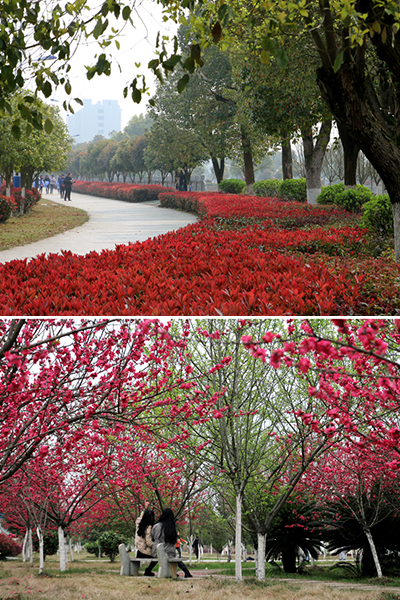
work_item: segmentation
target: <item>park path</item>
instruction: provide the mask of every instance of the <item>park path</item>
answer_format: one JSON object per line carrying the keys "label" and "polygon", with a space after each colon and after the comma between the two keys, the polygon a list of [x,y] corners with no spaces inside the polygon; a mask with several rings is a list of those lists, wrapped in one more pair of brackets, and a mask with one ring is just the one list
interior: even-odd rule
{"label": "park path", "polygon": [[[83,225],[54,236],[26,245],[0,251],[0,264],[16,259],[32,258],[43,253],[59,253],[64,250],[80,255],[84,255],[92,251],[100,252],[106,249],[114,249],[116,245],[132,243],[145,240],[149,238],[175,230],[197,221],[196,216],[170,209],[159,207],[157,201],[137,204],[80,194],[72,193],[72,201],[67,204],[82,209],[89,214],[89,220]],[[44,194],[42,198],[62,203],[62,199],[58,198],[58,193]]]}

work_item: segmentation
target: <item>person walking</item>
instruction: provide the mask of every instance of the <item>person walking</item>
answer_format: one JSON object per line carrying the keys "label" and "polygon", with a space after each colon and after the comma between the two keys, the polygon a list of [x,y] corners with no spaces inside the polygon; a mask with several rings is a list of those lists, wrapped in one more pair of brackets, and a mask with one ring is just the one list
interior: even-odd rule
{"label": "person walking", "polygon": [[200,537],[196,536],[194,541],[192,547],[195,553],[196,557],[197,561],[199,557],[199,538]]}
{"label": "person walking", "polygon": [[[166,554],[171,558],[176,558],[176,550],[175,546],[178,537],[173,512],[170,508],[165,508],[152,529],[152,538],[154,542],[152,552],[153,557],[157,556],[157,548],[158,544],[163,543]],[[178,566],[184,573],[185,578],[190,578],[192,576],[185,564],[181,560],[178,564]]]}
{"label": "person walking", "polygon": [[179,532],[177,532],[177,541],[175,545],[178,555],[178,556],[180,559],[182,555],[181,548],[181,544],[187,543],[185,539],[181,538]]}
{"label": "person walking", "polygon": [[187,185],[185,173],[182,169],[179,176],[179,191],[187,191]]}
{"label": "person walking", "polygon": [[63,198],[63,194],[64,188],[63,190],[64,182],[64,178],[62,174],[60,174],[57,181],[57,184],[59,192],[60,198]]}
{"label": "person walking", "polygon": [[[140,558],[153,559],[152,554],[153,540],[151,534],[155,519],[153,510],[149,509],[149,502],[145,500],[144,508],[139,516],[136,520],[136,532],[135,537],[136,557]],[[152,561],[147,567],[144,572],[144,575],[149,576],[154,576],[152,569],[156,566],[158,561]]]}
{"label": "person walking", "polygon": [[64,200],[67,201],[71,201],[70,195],[71,195],[72,186],[73,182],[71,177],[71,173],[69,173],[65,176],[64,181],[64,191],[65,189],[64,196]]}

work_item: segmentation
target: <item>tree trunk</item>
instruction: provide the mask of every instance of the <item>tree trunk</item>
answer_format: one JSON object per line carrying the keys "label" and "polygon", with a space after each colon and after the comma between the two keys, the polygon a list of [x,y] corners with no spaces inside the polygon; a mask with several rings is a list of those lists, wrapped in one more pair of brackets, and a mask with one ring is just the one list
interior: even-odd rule
{"label": "tree trunk", "polygon": [[217,158],[212,155],[211,154],[211,158],[214,171],[217,181],[218,185],[223,179],[224,175],[225,163],[225,159],[223,158],[222,157],[218,163],[218,158]]}
{"label": "tree trunk", "polygon": [[33,547],[32,534],[32,530],[33,529],[29,528],[28,533],[28,539],[27,543],[29,562],[32,563],[33,563]]}
{"label": "tree trunk", "polygon": [[282,562],[285,574],[286,573],[296,573],[296,555],[295,548],[293,547],[287,547],[282,553]]}
{"label": "tree trunk", "polygon": [[293,178],[292,154],[290,137],[285,132],[282,137],[282,177],[284,180]]}
{"label": "tree trunk", "polygon": [[377,553],[375,544],[371,533],[369,528],[367,526],[365,529],[364,527],[364,532],[367,538],[369,544],[376,569],[377,573],[377,577],[380,578],[382,577],[382,571],[378,555]]}
{"label": "tree trunk", "polygon": [[44,541],[43,534],[40,527],[37,527],[36,529],[39,545],[39,574],[40,576],[43,572],[44,564]]}
{"label": "tree trunk", "polygon": [[63,528],[60,525],[58,528],[59,554],[60,566],[60,571],[63,572],[66,570],[66,559],[65,544],[65,540]]}
{"label": "tree trunk", "polygon": [[28,529],[27,527],[25,534],[22,549],[22,556],[23,562],[26,562],[27,556],[27,549],[28,533]]}
{"label": "tree trunk", "polygon": [[[364,73],[354,63],[344,63],[335,74],[331,68],[320,68],[317,72],[317,79],[322,95],[329,105],[333,114],[351,134],[357,144],[379,174],[386,188],[393,205],[400,204],[400,149],[387,131],[385,126],[384,117],[372,109],[368,101],[369,95]],[[396,261],[400,263],[400,232],[395,232],[395,249]]]}
{"label": "tree trunk", "polygon": [[244,165],[245,178],[247,189],[247,193],[252,193],[252,187],[255,181],[253,160],[252,153],[251,142],[250,138],[248,134],[243,126],[241,126],[241,136],[242,146]]}
{"label": "tree trunk", "polygon": [[306,131],[302,130],[302,136],[304,152],[306,173],[307,201],[308,204],[316,204],[316,199],[321,191],[321,173],[322,165],[327,146],[329,142],[332,123],[330,118],[321,124],[315,144],[312,131]]}
{"label": "tree trunk", "polygon": [[73,538],[69,537],[69,545],[70,561],[73,562],[74,562],[74,557],[72,543],[72,539]]}
{"label": "tree trunk", "polygon": [[337,125],[341,142],[343,147],[344,159],[344,181],[345,189],[356,188],[357,181],[356,177],[357,165],[357,160],[360,149],[340,121],[337,121]]}
{"label": "tree trunk", "polygon": [[242,524],[242,497],[240,493],[236,495],[236,512],[235,535],[235,573],[236,581],[238,582],[242,581],[242,563],[241,558],[242,550],[241,552],[242,544],[241,534]]}
{"label": "tree trunk", "polygon": [[258,564],[257,569],[257,578],[261,581],[265,580],[265,544],[266,536],[265,534],[257,533],[258,546],[257,555],[257,560]]}

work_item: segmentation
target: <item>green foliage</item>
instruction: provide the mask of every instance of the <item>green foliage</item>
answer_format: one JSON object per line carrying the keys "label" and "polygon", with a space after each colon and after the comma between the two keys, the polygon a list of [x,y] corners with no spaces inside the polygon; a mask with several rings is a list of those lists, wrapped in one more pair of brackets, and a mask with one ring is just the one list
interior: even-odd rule
{"label": "green foliage", "polygon": [[350,577],[355,579],[359,578],[363,576],[360,558],[360,553],[357,553],[357,558],[355,564],[344,561],[339,561],[329,568],[329,570],[333,570],[340,569],[344,571]]}
{"label": "green foliage", "polygon": [[283,180],[277,179],[269,179],[267,180],[262,180],[258,181],[253,184],[253,191],[256,196],[273,198],[279,196],[280,186]]}
{"label": "green foliage", "polygon": [[125,537],[113,531],[106,531],[101,534],[98,541],[104,554],[110,557],[110,562],[114,562],[115,558],[118,553],[118,546],[122,543],[126,543]]}
{"label": "green foliage", "polygon": [[285,200],[303,202],[307,202],[306,180],[304,177],[299,179],[289,179],[283,180],[279,188],[279,197]]}
{"label": "green foliage", "polygon": [[391,203],[388,194],[382,194],[373,197],[368,202],[364,204],[364,213],[362,219],[362,223],[372,231],[388,236],[393,235],[393,217]]}
{"label": "green foliage", "polygon": [[274,521],[266,542],[266,556],[268,560],[277,560],[281,555],[284,570],[287,574],[296,572],[296,565],[297,549],[301,548],[304,552],[308,552],[315,560],[318,556],[321,539],[318,533],[315,533],[314,526],[314,521],[309,506],[303,504],[295,506],[292,502],[288,502],[283,507],[279,515]]}
{"label": "green foliage", "polygon": [[[58,532],[54,530],[46,530],[43,535],[43,543],[44,557],[49,556],[56,554],[58,547]],[[33,532],[33,547],[35,551],[39,551],[39,544],[36,532]]]}
{"label": "green foliage", "polygon": [[246,187],[246,183],[239,179],[227,179],[222,181],[218,184],[219,190],[224,193],[240,194],[244,191]]}
{"label": "green foliage", "polygon": [[124,134],[131,138],[139,137],[143,135],[150,130],[153,123],[153,121],[148,114],[141,114],[139,115],[135,115],[131,118],[127,124],[124,129]]}
{"label": "green foliage", "polygon": [[327,186],[322,188],[321,191],[316,200],[318,204],[324,204],[322,205],[331,204],[335,204],[339,205],[339,198],[344,192],[344,183],[338,183],[340,184],[335,184]]}
{"label": "green foliage", "polygon": [[317,204],[334,204],[350,212],[360,212],[364,204],[371,200],[373,196],[369,189],[361,185],[357,185],[357,189],[351,189],[345,190],[343,182],[323,188],[317,198]]}
{"label": "green foliage", "polygon": [[98,542],[90,541],[84,545],[86,551],[90,554],[97,556],[99,551],[99,546]]}
{"label": "green foliage", "polygon": [[357,185],[357,189],[349,189],[344,192],[339,198],[339,206],[346,210],[350,212],[361,212],[363,205],[372,199],[372,195],[371,191],[367,188],[361,185]]}

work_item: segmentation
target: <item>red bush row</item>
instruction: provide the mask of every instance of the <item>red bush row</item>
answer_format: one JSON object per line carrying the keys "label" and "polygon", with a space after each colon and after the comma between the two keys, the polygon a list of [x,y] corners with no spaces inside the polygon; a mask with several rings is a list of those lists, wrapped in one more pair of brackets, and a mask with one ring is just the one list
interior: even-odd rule
{"label": "red bush row", "polygon": [[158,195],[162,206],[186,210],[202,216],[230,218],[241,217],[266,221],[271,225],[276,224],[282,227],[300,227],[307,224],[324,225],[339,221],[354,220],[354,215],[336,207],[323,207],[308,205],[303,203],[278,200],[277,198],[269,198],[228,194],[196,192],[163,192]]}
{"label": "red bush row", "polygon": [[91,195],[121,200],[134,203],[157,200],[160,192],[167,190],[172,190],[172,188],[164,187],[160,185],[136,185],[128,183],[119,183],[75,181],[73,188],[74,192]]}
{"label": "red bush row", "polygon": [[[61,255],[40,256],[30,261],[13,261],[0,266],[0,299],[4,315],[226,315],[325,315],[374,314],[377,304],[381,313],[393,314],[393,307],[389,302],[384,306],[379,298],[379,290],[375,294],[376,281],[370,282],[368,275],[355,274],[353,266],[340,259],[330,259],[331,266],[326,266],[323,254],[312,260],[301,254],[291,255],[281,249],[290,246],[292,250],[323,233],[294,231],[284,233],[255,227],[237,231],[214,231],[206,220],[144,242],[119,247],[114,251],[93,252],[83,257],[68,252]],[[329,243],[346,244],[346,237],[362,234],[361,230],[340,230],[327,233]],[[400,267],[392,264],[393,282],[400,274]],[[271,247],[275,235],[275,248]]]}
{"label": "red bush row", "polygon": [[12,215],[17,216],[29,212],[33,205],[37,203],[41,197],[40,192],[35,188],[31,189],[25,189],[25,197],[22,197],[21,188],[14,188],[12,185],[10,190],[11,196],[9,197],[5,196],[6,190],[5,182],[3,182],[0,187],[0,222],[4,222]]}

